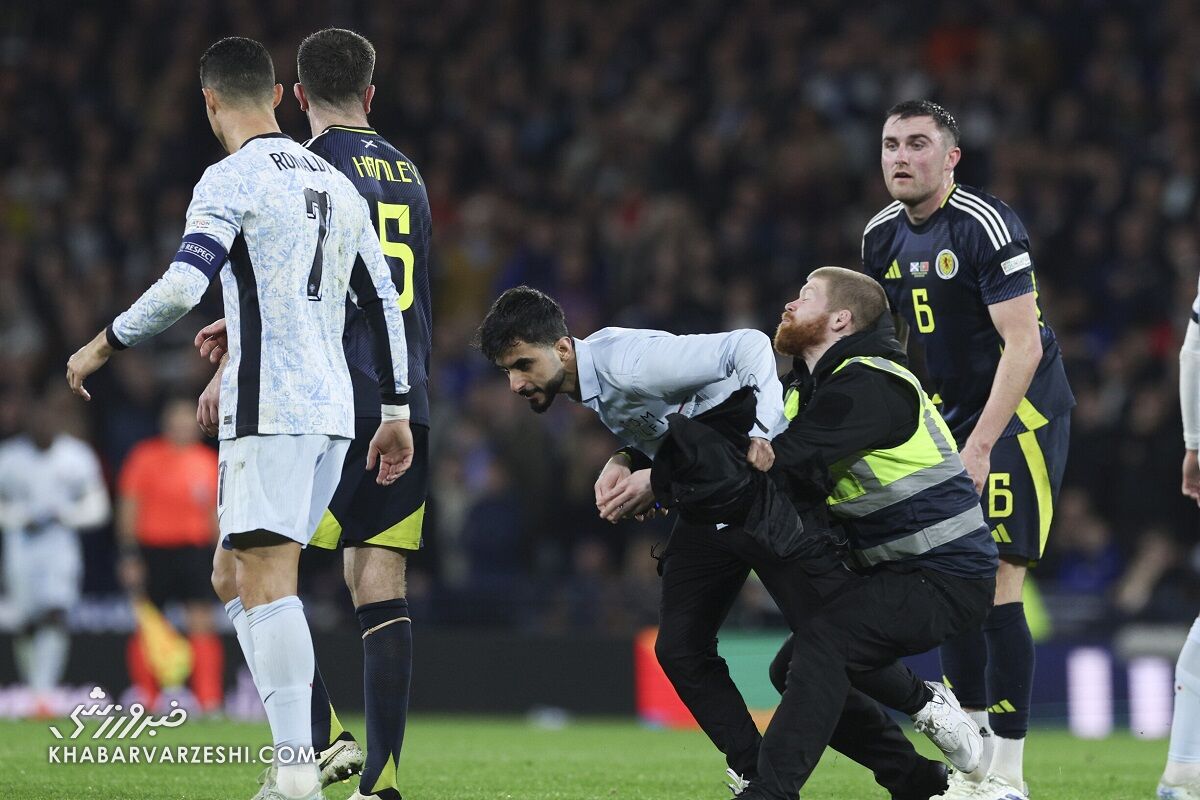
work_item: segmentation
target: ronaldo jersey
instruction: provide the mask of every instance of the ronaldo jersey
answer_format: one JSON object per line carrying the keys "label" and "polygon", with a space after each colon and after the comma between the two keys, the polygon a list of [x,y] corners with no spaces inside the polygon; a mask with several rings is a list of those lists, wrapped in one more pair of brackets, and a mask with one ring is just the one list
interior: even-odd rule
{"label": "ronaldo jersey", "polygon": [[248,139],[238,151],[209,168],[195,188],[180,251],[164,276],[110,326],[109,339],[116,346],[131,346],[165,329],[197,303],[213,275],[220,270],[228,332],[229,360],[223,374],[220,396],[220,439],[265,434],[316,434],[352,438],[355,430],[352,385],[342,344],[347,292],[373,321],[375,358],[381,361],[379,399],[386,404],[404,404],[407,393],[407,356],[398,298],[365,202],[348,179],[329,164],[283,134],[270,133]]}
{"label": "ronaldo jersey", "polygon": [[[893,312],[901,313],[924,349],[931,384],[930,389],[960,446],[966,442],[988,400],[1004,344],[990,317],[988,306],[1033,292],[1036,299],[1037,287],[1027,233],[1016,213],[998,199],[963,185],[954,185],[939,208],[921,225],[912,224],[899,200],[886,207],[867,222],[862,241],[863,270],[883,285]],[[1074,406],[1057,340],[1038,307],[1038,317],[1043,353],[1028,390],[1001,436],[1009,436],[1036,428]]]}
{"label": "ronaldo jersey", "polygon": [[[399,306],[404,318],[408,354],[409,400],[412,423],[429,425],[429,404],[427,390],[432,331],[429,268],[431,227],[431,213],[425,185],[413,162],[372,129],[331,125],[304,145],[344,173],[367,202],[382,250],[399,294]],[[349,302],[343,343],[354,387],[356,416],[376,418],[380,417],[379,382],[371,348],[371,332],[362,313]]]}

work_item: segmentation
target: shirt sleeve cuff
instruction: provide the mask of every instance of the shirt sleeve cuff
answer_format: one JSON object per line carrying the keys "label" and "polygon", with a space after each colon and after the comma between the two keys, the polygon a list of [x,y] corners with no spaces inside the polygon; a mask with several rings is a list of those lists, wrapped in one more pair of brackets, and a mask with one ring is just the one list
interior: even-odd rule
{"label": "shirt sleeve cuff", "polygon": [[110,323],[105,330],[105,334],[108,344],[116,350],[122,350],[127,349],[128,346],[121,342],[116,335],[114,331],[113,324]]}
{"label": "shirt sleeve cuff", "polygon": [[615,455],[623,455],[630,460],[631,467],[631,471],[637,471],[653,467],[653,459],[638,449],[630,446],[619,449]]}

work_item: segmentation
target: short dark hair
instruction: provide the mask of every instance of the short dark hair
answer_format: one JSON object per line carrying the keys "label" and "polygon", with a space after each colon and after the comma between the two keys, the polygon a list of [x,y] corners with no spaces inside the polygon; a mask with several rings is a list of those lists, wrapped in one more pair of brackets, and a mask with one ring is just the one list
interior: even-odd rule
{"label": "short dark hair", "polygon": [[927,116],[933,119],[940,129],[952,139],[952,146],[956,146],[960,140],[960,130],[956,119],[942,106],[929,100],[909,100],[898,103],[890,108],[887,112],[885,120],[895,117],[902,119]]}
{"label": "short dark hair", "polygon": [[539,346],[551,346],[563,337],[569,335],[563,310],[555,300],[539,290],[524,285],[505,290],[493,304],[476,332],[473,344],[493,364],[506,352],[520,341]]}
{"label": "short dark hair", "polygon": [[836,266],[824,266],[810,272],[809,279],[818,278],[826,281],[827,289],[828,312],[833,313],[844,309],[851,311],[853,331],[857,332],[873,328],[889,307],[887,297],[881,284],[873,278],[859,272]]}
{"label": "short dark hair", "polygon": [[252,39],[241,37],[227,37],[211,45],[200,58],[200,79],[203,87],[212,89],[233,102],[270,100],[276,82],[272,59],[264,45]]}
{"label": "short dark hair", "polygon": [[297,66],[298,78],[310,98],[338,107],[359,100],[371,84],[375,63],[375,49],[368,39],[348,29],[328,28],[309,35],[303,40],[297,52]]}

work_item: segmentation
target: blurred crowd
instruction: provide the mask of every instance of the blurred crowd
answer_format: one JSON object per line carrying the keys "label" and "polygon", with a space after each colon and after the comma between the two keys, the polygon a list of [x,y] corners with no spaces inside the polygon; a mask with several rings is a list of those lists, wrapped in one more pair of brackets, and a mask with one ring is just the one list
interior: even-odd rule
{"label": "blurred crowd", "polygon": [[[198,56],[217,37],[243,34],[268,44],[286,94],[278,115],[284,131],[303,141],[309,130],[291,95],[296,44],[318,26],[352,26],[374,41],[378,55],[372,124],[421,167],[434,214],[433,489],[423,551],[410,560],[410,600],[423,622],[623,632],[655,621],[657,588],[652,546],[667,537],[661,523],[609,525],[596,518],[591,484],[615,443],[590,414],[561,399],[545,417],[533,416],[467,342],[490,302],[506,286],[529,283],[560,299],[576,337],[610,324],[686,333],[753,327],[769,331],[812,267],[857,264],[864,222],[889,201],[880,175],[878,138],[885,108],[903,98],[930,97],[956,113],[964,135],[959,180],[999,196],[1021,215],[1031,235],[1043,310],[1061,340],[1076,397],[1070,462],[1046,560],[1034,576],[1060,631],[1088,633],[1124,619],[1191,620],[1200,604],[1195,555],[1197,512],[1180,498],[1177,351],[1200,270],[1200,8],[1187,0],[998,0],[987,5],[940,2],[918,16],[901,4],[858,0],[653,2],[649,0],[468,0],[180,3],[131,0],[98,4],[7,4],[0,16],[0,438],[22,426],[19,398],[59,387],[66,358],[152,283],[176,250],[192,185],[222,153],[205,120],[197,75]],[[197,396],[210,371],[189,346],[197,328],[221,314],[219,293],[212,289],[199,309],[154,342],[122,355],[90,381],[93,402],[64,405],[63,423],[81,430],[113,477],[133,445],[157,431],[158,412],[170,396]],[[336,558],[312,553],[302,570],[315,625],[349,617]],[[88,536],[87,593],[117,593],[112,532]],[[771,620],[770,604],[752,587],[734,614],[744,625]]]}

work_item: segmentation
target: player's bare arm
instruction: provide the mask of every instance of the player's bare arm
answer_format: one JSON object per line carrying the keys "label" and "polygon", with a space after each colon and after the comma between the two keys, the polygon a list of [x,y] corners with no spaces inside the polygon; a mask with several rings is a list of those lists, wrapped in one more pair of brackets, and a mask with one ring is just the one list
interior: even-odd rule
{"label": "player's bare arm", "polygon": [[1043,352],[1042,348],[1035,295],[1031,292],[987,307],[992,320],[1004,343],[1004,350],[999,361],[988,399],[977,424],[963,448],[961,457],[977,491],[981,493],[989,472],[992,447],[1012,417],[1029,387]]}
{"label": "player's bare arm", "polygon": [[103,366],[111,356],[114,349],[107,339],[106,331],[102,330],[90,341],[73,354],[68,361],[66,375],[67,381],[72,391],[86,401],[90,401],[91,397],[83,384],[84,380]]}
{"label": "player's bare arm", "polygon": [[1200,506],[1200,461],[1197,456],[1197,450],[1186,450],[1182,466],[1182,494],[1196,501]]}

